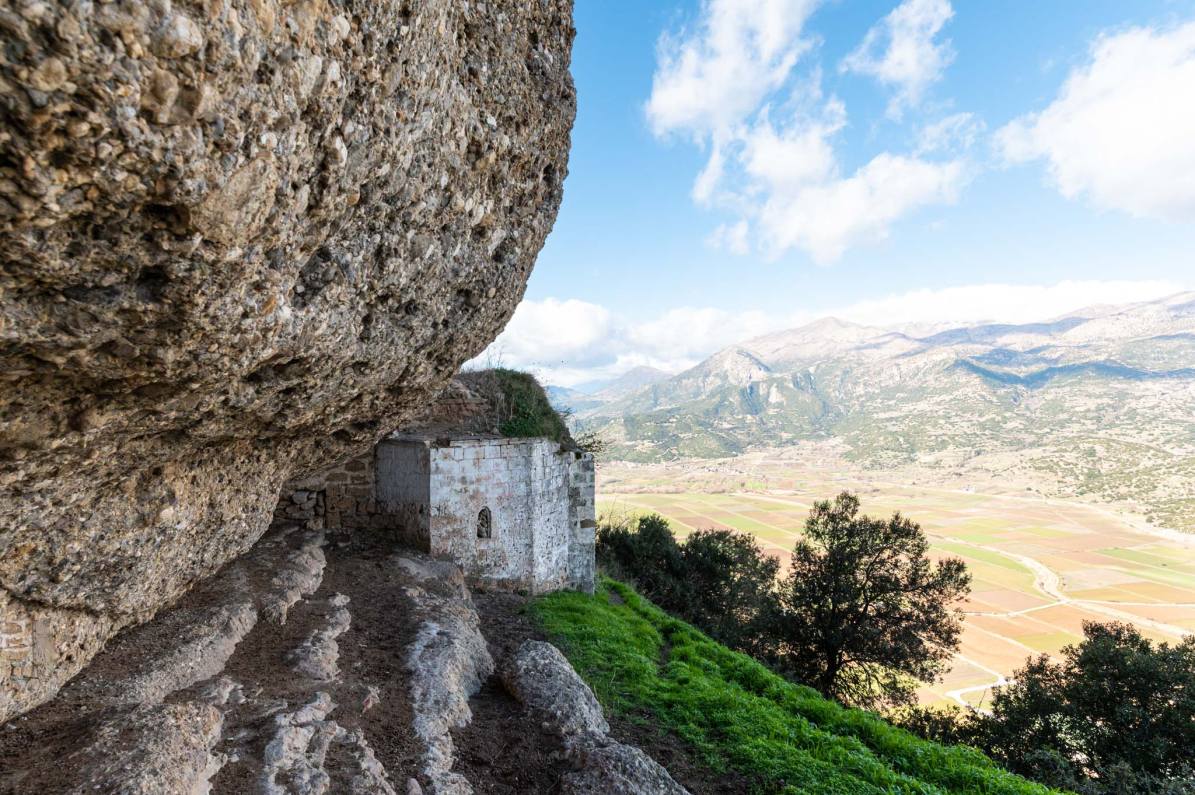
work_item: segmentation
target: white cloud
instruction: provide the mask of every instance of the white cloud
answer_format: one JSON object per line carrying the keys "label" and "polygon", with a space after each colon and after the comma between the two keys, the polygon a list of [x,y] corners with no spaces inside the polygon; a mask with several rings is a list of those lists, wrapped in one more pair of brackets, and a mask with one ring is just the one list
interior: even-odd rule
{"label": "white cloud", "polygon": [[949,41],[935,43],[934,39],[954,13],[949,0],[906,0],[868,31],[862,43],[841,62],[839,71],[849,71],[874,77],[896,91],[888,107],[888,116],[899,119],[904,108],[918,106],[929,86],[940,79],[945,68],[954,57]]}
{"label": "white cloud", "polygon": [[805,249],[820,264],[830,264],[840,259],[847,249],[860,244],[877,244],[888,237],[893,223],[923,205],[956,201],[959,190],[969,177],[963,162],[930,163],[919,159],[882,153],[847,178],[806,185],[797,184],[774,192],[763,207],[760,222],[765,246],[775,255],[790,247]]}
{"label": "white cloud", "polygon": [[689,362],[691,366],[715,351],[748,338],[765,333],[776,328],[777,318],[760,311],[733,312],[711,308],[680,307],[645,322],[627,323],[623,337],[632,350],[654,356],[658,359],[678,363],[667,369],[677,371],[680,363]]}
{"label": "white cloud", "polygon": [[616,331],[616,325],[609,310],[597,304],[571,299],[565,301],[549,298],[542,301],[522,301],[503,332],[475,362],[515,363],[518,367],[554,367],[570,361],[580,366],[588,366],[606,359],[606,342]]}
{"label": "white cloud", "polygon": [[971,323],[986,321],[1013,323],[1037,322],[1094,304],[1121,304],[1154,299],[1195,287],[1169,281],[1066,281],[1051,285],[986,284],[910,291],[842,306],[777,315],[757,311],[735,312],[711,308],[680,307],[640,322],[616,316],[600,305],[574,300],[525,300],[502,335],[472,364],[485,365],[499,359],[504,365],[537,371],[547,383],[569,387],[596,379],[614,378],[637,365],[648,365],[675,373],[685,370],[720,349],[777,330],[796,327],[829,315],[864,325]]}
{"label": "white cloud", "polygon": [[658,66],[654,76],[652,92],[645,108],[650,125],[657,136],[684,130],[699,138],[714,132],[727,131],[756,110],[767,94],[783,85],[800,55],[812,45],[801,37],[801,29],[818,0],[704,0],[697,30],[690,35],[664,35],[657,48]]}
{"label": "white cloud", "polygon": [[1003,323],[1028,323],[1037,322],[1097,304],[1124,304],[1161,298],[1195,286],[1156,280],[1068,281],[1049,285],[982,284],[936,289],[922,289],[865,301],[828,313],[845,320],[862,324],[884,326],[907,323],[974,323],[984,321]]}
{"label": "white cloud", "polygon": [[719,251],[724,250],[736,256],[747,256],[751,250],[748,238],[749,232],[749,225],[744,219],[734,224],[724,224],[717,226],[705,242],[708,247]]}
{"label": "white cloud", "polygon": [[709,204],[723,178],[725,170],[725,157],[723,151],[723,145],[721,140],[715,140],[709,160],[695,181],[692,191],[692,197],[698,204]]}
{"label": "white cloud", "polygon": [[956,153],[970,149],[986,128],[984,122],[972,113],[960,112],[943,118],[925,126],[920,130],[918,145],[914,152],[915,156],[935,152],[949,152]]}
{"label": "white cloud", "polygon": [[[655,134],[685,133],[710,151],[708,161],[693,183],[692,200],[738,218],[713,228],[706,245],[741,255],[755,249],[775,258],[792,248],[802,249],[823,265],[839,260],[852,247],[885,241],[896,222],[925,205],[954,202],[970,171],[957,156],[977,133],[978,123],[968,114],[957,114],[922,133],[922,146],[910,155],[881,152],[852,171],[845,171],[836,152],[836,138],[848,123],[846,106],[837,98],[822,96],[820,68],[813,66],[797,75],[796,62],[811,46],[802,26],[820,0],[705,0],[695,29],[661,38],[652,93],[644,109]],[[939,70],[950,58],[946,47],[931,40],[952,13],[946,0],[909,0],[877,25],[868,38],[878,43],[882,33],[889,46],[879,76],[896,75],[904,98],[916,97],[933,78],[931,65]],[[852,56],[861,70],[871,45]],[[936,152],[940,162],[923,157]]]}
{"label": "white cloud", "polygon": [[795,115],[785,128],[778,129],[771,123],[769,109],[765,108],[755,126],[743,137],[741,162],[747,176],[765,185],[770,191],[786,191],[795,187],[830,181],[839,167],[831,143],[831,137],[846,125],[846,109],[842,102],[832,98],[822,109],[819,117],[810,117],[805,114]]}
{"label": "white cloud", "polygon": [[1066,198],[1086,197],[1095,207],[1119,209],[1134,215],[1181,221],[1195,221],[1195,87],[1195,21],[1169,30],[1134,28],[1102,36],[1092,44],[1090,62],[1073,70],[1064,82],[1058,98],[1043,111],[1018,118],[997,133],[997,143],[1004,156],[1013,163],[1046,158],[1050,179]]}
{"label": "white cloud", "polygon": [[774,257],[793,247],[805,250],[820,264],[834,263],[852,246],[877,244],[889,236],[893,223],[924,205],[953,202],[970,175],[962,160],[936,162],[882,152],[848,176],[843,176],[832,145],[833,137],[846,125],[846,106],[832,97],[818,115],[798,114],[781,129],[773,125],[766,108],[753,128],[744,135],[739,155],[746,196],[761,196],[755,208],[757,232],[763,251]]}

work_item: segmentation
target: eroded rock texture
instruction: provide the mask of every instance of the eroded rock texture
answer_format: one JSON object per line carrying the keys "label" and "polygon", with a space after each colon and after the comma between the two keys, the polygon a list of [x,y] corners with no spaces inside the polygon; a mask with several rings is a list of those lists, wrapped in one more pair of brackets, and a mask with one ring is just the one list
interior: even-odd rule
{"label": "eroded rock texture", "polygon": [[423,404],[458,367],[497,335],[516,305],[560,202],[575,101],[568,65],[572,37],[571,0],[0,0],[0,427],[0,719],[45,700],[122,625],[141,620],[248,547],[265,531],[281,483],[361,451]]}
{"label": "eroded rock texture", "polygon": [[688,791],[674,780],[666,769],[638,748],[621,743],[608,736],[609,727],[599,702],[562,653],[549,643],[527,640],[504,662],[499,675],[507,691],[542,721],[543,725],[563,739],[565,758],[573,769],[561,778],[559,791],[565,795],[689,795]]}

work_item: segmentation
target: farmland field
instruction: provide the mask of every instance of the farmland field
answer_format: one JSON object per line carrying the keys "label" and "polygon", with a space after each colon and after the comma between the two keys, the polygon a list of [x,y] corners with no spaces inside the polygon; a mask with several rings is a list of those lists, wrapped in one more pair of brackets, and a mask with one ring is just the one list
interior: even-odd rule
{"label": "farmland field", "polygon": [[893,473],[826,471],[823,462],[779,458],[766,452],[686,466],[602,464],[598,472],[598,513],[608,514],[656,512],[666,517],[679,537],[700,528],[729,528],[754,534],[769,553],[785,563],[814,500],[826,499],[845,489],[859,492],[864,513],[887,516],[896,510],[918,522],[932,540],[932,555],[962,557],[973,577],[971,597],[961,606],[966,613],[961,649],[944,680],[919,692],[923,704],[966,703],[982,707],[991,692],[1032,654],[1053,654],[1082,638],[1082,621],[1129,621],[1155,641],[1173,641],[1195,630],[1195,538],[1155,532],[1137,517],[1123,517],[1097,505],[1049,500],[990,483],[968,488],[893,482]]}

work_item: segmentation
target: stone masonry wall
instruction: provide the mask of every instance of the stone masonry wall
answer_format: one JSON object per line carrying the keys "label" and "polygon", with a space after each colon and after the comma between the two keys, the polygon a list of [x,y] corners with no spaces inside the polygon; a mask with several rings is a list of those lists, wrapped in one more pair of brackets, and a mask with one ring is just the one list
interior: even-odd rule
{"label": "stone masonry wall", "polygon": [[[436,447],[431,450],[430,530],[432,554],[450,557],[461,565],[467,577],[500,588],[533,590],[531,576],[533,553],[532,471],[531,463],[536,441],[496,439],[452,441],[448,447]],[[477,538],[477,518],[482,508],[489,508],[492,516],[492,536],[488,539]]]}
{"label": "stone masonry wall", "polygon": [[594,590],[596,514],[595,509],[595,463],[592,453],[573,453],[569,466],[569,516],[570,534],[568,568],[568,588],[592,594]]}
{"label": "stone masonry wall", "polygon": [[370,452],[344,461],[326,472],[290,482],[283,487],[274,515],[274,523],[295,524],[314,530],[348,530],[376,528],[383,524],[377,517],[379,512],[375,492],[375,453]]}
{"label": "stone masonry wall", "polygon": [[560,451],[559,445],[544,441],[534,445],[531,457],[531,474],[533,549],[531,579],[537,592],[557,590],[567,587],[570,530],[568,493],[569,463],[573,454]]}
{"label": "stone masonry wall", "polygon": [[375,452],[371,451],[363,455],[347,460],[325,474],[327,502],[326,524],[329,530],[361,530],[381,527],[382,523],[378,518],[378,508],[375,491]]}
{"label": "stone masonry wall", "polygon": [[393,529],[398,542],[422,551],[430,549],[429,523],[430,491],[430,450],[428,444],[400,443],[385,440],[376,447],[375,487],[377,492],[377,515]]}

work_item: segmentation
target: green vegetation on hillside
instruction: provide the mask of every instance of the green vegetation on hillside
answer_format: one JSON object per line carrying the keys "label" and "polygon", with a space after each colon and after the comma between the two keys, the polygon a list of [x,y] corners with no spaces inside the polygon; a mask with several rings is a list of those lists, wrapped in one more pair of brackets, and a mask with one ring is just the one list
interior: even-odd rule
{"label": "green vegetation on hillside", "polygon": [[522,438],[545,437],[561,443],[572,443],[565,419],[552,405],[544,389],[532,374],[506,368],[491,368],[463,373],[458,377],[489,402],[491,428],[507,438]]}
{"label": "green vegetation on hillside", "polygon": [[750,658],[714,642],[688,624],[672,618],[625,585],[603,577],[596,594],[556,593],[534,602],[531,612],[612,714],[634,717],[645,713],[686,742],[714,771],[730,768],[762,781],[760,792],[787,795],[878,795],[885,793],[1016,795],[1054,792],[1002,770],[980,752],[964,746],[948,747],[923,740],[888,724],[872,713],[844,708],[820,697],[814,690],[787,682]]}
{"label": "green vegetation on hillside", "polygon": [[496,407],[498,418],[498,430],[503,436],[515,438],[546,437],[560,443],[569,437],[567,427],[562,417],[551,405],[543,388],[532,374],[501,368],[493,371],[498,383],[498,403]]}
{"label": "green vegetation on hillside", "polygon": [[747,653],[788,677],[810,685],[840,703],[869,708],[913,702],[918,685],[936,682],[959,647],[962,615],[950,606],[967,595],[971,578],[960,558],[928,559],[929,541],[919,525],[897,513],[887,520],[861,515],[858,496],[844,491],[833,501],[817,501],[805,522],[804,533],[794,546],[789,573],[777,582],[780,565],[749,533],[726,530],[697,530],[680,543],[664,517],[652,513],[632,520],[603,517],[597,532],[597,559],[606,572],[632,582],[662,609],[691,623],[734,650]]}

